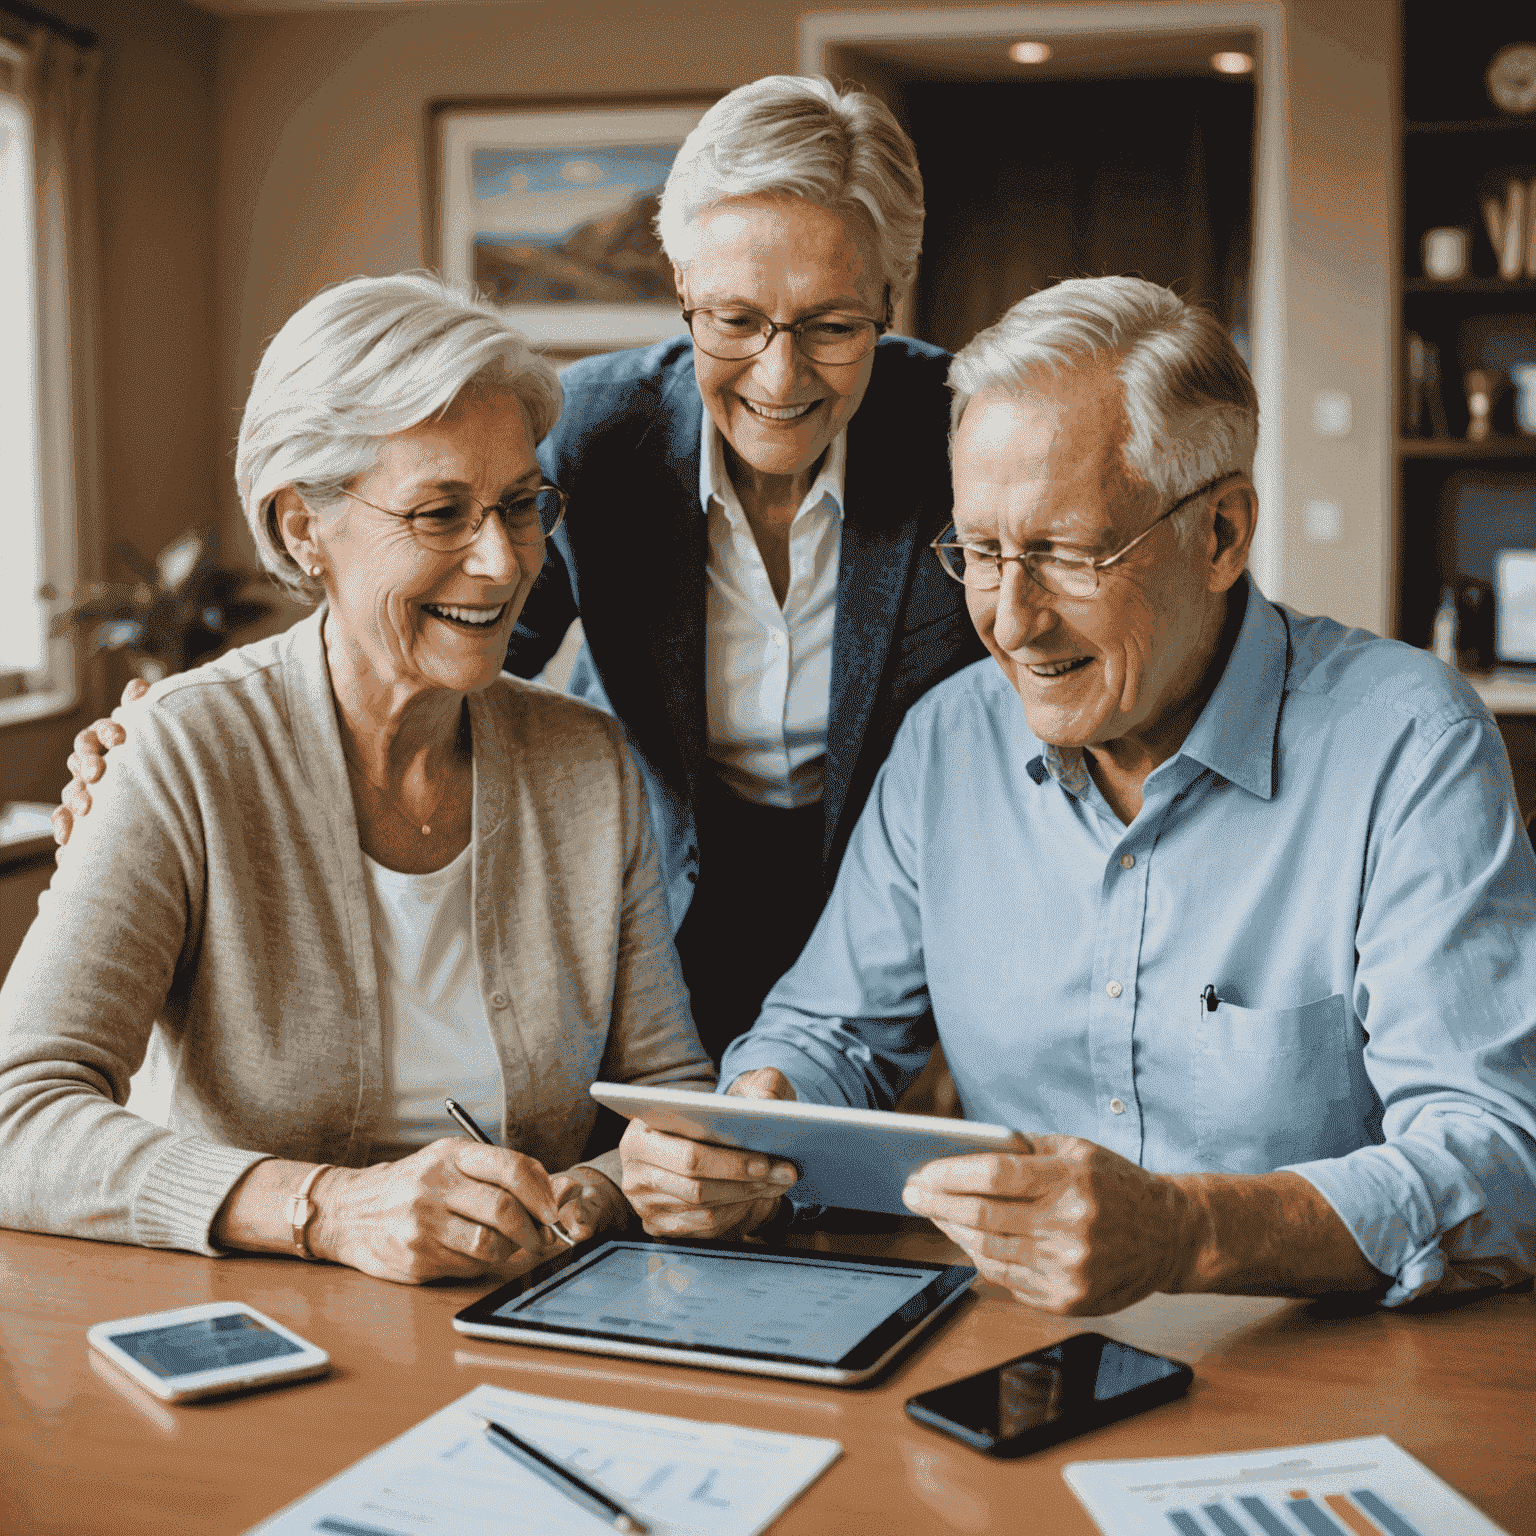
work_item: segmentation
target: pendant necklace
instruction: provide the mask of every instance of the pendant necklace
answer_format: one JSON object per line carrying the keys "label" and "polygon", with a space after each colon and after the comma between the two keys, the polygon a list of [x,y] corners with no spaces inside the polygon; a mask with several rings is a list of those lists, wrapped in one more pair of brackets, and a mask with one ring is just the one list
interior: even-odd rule
{"label": "pendant necklace", "polygon": [[448,784],[441,791],[424,821],[419,823],[400,809],[391,796],[364,771],[361,766],[344,748],[342,754],[384,802],[386,807],[404,822],[418,828],[422,837],[430,836],[432,832],[431,823],[447,794]]}

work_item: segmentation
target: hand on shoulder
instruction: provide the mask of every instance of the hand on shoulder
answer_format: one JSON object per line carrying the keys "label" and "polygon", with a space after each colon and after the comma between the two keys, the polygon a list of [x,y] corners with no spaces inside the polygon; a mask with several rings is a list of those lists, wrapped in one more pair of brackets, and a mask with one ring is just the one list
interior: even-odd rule
{"label": "hand on shoulder", "polygon": [[[109,717],[103,717],[80,731],[74,738],[73,750],[65,763],[71,777],[61,796],[61,803],[52,813],[52,828],[56,844],[61,848],[67,844],[74,828],[74,819],[88,815],[93,803],[89,786],[98,781],[105,770],[105,754],[127,740],[127,733],[122,725]],[[125,686],[120,703],[124,705],[137,701],[147,693],[150,685],[142,679],[134,678]]]}

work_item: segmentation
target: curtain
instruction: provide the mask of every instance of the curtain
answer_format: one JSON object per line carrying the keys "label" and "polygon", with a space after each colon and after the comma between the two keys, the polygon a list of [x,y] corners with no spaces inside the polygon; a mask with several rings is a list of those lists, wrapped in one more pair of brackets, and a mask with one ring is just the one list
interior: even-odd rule
{"label": "curtain", "polygon": [[[95,172],[100,50],[80,47],[43,25],[31,25],[0,11],[0,89],[19,98],[30,119],[34,165],[38,349],[39,463],[43,529],[43,569],[64,601],[78,576],[95,574],[101,492],[97,367],[99,275]],[[71,640],[54,641],[50,658],[50,687],[70,686]]]}

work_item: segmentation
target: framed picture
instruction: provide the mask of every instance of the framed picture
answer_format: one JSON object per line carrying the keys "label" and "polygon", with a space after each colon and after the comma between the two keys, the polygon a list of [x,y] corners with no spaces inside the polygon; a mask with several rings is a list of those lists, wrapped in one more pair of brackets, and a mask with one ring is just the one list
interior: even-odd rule
{"label": "framed picture", "polygon": [[660,192],[682,141],[722,91],[672,96],[443,100],[428,105],[429,196],[427,210],[429,259],[448,280],[468,281],[499,304],[540,350],[558,361],[653,342],[684,330],[670,267],[652,228]]}

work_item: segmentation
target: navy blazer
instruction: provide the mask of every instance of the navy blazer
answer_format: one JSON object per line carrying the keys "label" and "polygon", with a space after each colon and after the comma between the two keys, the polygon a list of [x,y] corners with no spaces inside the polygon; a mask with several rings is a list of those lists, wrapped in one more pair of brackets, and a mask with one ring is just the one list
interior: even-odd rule
{"label": "navy blazer", "polygon": [[[706,518],[699,499],[702,403],[689,340],[685,335],[650,347],[581,360],[564,372],[565,406],[559,422],[538,450],[545,473],[570,494],[569,510],[508,647],[507,670],[529,678],[545,665],[579,612],[586,641],[569,690],[612,711],[625,726],[645,772],[675,924],[681,923],[699,867],[692,806],[702,777],[708,773],[704,687]],[[887,337],[877,347],[868,391],[849,425],[823,799],[825,885],[830,888],[851,830],[908,707],[930,687],[985,654],[964,606],[964,590],[924,547],[949,519],[953,507],[947,448],[949,354],[911,339]]]}

